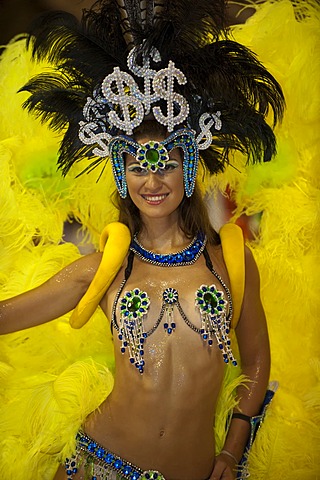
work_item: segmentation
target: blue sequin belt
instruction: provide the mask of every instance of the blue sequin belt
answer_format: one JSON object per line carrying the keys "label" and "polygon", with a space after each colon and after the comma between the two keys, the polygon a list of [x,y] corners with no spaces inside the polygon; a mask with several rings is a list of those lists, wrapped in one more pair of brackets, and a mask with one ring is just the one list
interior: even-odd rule
{"label": "blue sequin belt", "polygon": [[82,466],[84,467],[85,475],[85,480],[165,480],[164,476],[157,471],[153,470],[144,471],[130,462],[125,460],[102,446],[89,436],[80,430],[76,437],[76,453],[70,458],[66,459],[65,468],[67,476],[67,480],[72,480]]}

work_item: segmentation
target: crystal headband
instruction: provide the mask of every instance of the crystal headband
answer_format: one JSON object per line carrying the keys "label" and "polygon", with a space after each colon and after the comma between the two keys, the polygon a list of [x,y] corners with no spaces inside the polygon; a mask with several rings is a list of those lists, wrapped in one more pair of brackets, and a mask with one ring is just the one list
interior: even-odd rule
{"label": "crystal headband", "polygon": [[[157,63],[161,61],[160,53],[156,48],[152,48],[149,55],[144,54],[142,58],[142,65],[138,65],[136,60],[137,48],[135,47],[130,52],[127,60],[128,68],[132,74],[122,71],[116,66],[112,73],[106,76],[100,85],[94,91],[92,97],[88,97],[83,110],[84,120],[79,122],[79,140],[86,145],[97,145],[92,151],[95,156],[104,157],[110,157],[109,146],[112,139],[118,135],[119,130],[128,135],[132,135],[134,130],[142,123],[146,116],[152,113],[156,121],[165,126],[170,134],[175,127],[185,122],[189,114],[189,105],[185,97],[174,90],[176,81],[180,86],[186,84],[187,80],[182,71],[177,68],[174,63],[170,60],[167,67],[157,71],[150,67],[151,61]],[[199,119],[199,132],[195,139],[199,149],[203,150],[208,148],[212,142],[212,134],[211,129],[220,130],[222,126],[221,117],[221,111],[214,113],[203,113]],[[144,78],[144,91],[140,90],[134,76]],[[166,102],[166,112],[162,111],[160,103]]]}
{"label": "crystal headband", "polygon": [[185,193],[187,197],[191,196],[194,190],[199,158],[199,150],[192,130],[186,129],[181,129],[174,132],[161,142],[150,141],[142,145],[137,142],[132,138],[122,135],[112,138],[109,144],[110,156],[114,176],[117,188],[121,198],[126,198],[127,194],[127,187],[124,156],[125,153],[129,154],[136,158],[139,162],[141,167],[154,173],[159,169],[163,169],[169,158],[169,152],[175,148],[182,148],[184,154],[183,163],[183,173]]}

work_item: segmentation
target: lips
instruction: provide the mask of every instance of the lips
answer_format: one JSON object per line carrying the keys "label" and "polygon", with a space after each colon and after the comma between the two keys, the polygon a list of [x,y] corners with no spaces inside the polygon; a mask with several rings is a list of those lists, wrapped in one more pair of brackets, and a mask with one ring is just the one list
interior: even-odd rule
{"label": "lips", "polygon": [[153,205],[158,205],[162,203],[167,197],[170,194],[166,193],[168,194],[154,195],[147,195],[145,194],[141,195],[142,197],[148,204]]}

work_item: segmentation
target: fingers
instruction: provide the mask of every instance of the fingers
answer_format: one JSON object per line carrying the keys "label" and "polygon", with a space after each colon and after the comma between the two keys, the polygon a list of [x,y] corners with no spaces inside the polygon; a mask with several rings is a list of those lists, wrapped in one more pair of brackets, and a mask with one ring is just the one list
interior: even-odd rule
{"label": "fingers", "polygon": [[231,462],[227,459],[223,458],[223,456],[218,456],[216,459],[215,465],[209,480],[235,480],[236,476],[235,478],[236,473],[234,468],[235,466],[233,461],[233,463]]}

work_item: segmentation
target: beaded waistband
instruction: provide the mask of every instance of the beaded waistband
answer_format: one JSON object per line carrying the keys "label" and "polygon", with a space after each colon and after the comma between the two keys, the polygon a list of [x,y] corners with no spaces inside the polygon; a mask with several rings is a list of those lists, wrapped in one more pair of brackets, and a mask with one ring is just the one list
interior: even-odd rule
{"label": "beaded waistband", "polygon": [[76,437],[77,442],[76,447],[76,452],[74,456],[66,460],[65,467],[68,480],[72,480],[74,476],[78,471],[84,459],[91,467],[91,472],[88,480],[100,478],[102,480],[114,480],[112,474],[117,474],[117,479],[122,480],[166,480],[158,471],[152,470],[144,471],[130,462],[125,460],[102,446],[84,432],[80,431]]}

